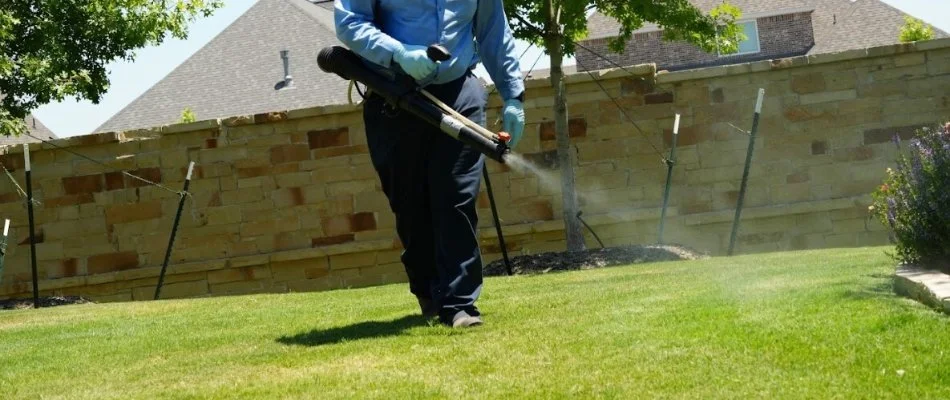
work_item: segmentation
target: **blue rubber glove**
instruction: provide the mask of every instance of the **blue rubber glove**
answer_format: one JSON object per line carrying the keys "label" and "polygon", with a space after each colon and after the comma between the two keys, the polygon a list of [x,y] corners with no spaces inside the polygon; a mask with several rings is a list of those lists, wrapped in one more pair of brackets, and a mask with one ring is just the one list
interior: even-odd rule
{"label": "blue rubber glove", "polygon": [[423,46],[409,45],[401,45],[394,53],[393,60],[397,62],[405,72],[416,80],[419,80],[426,77],[436,70],[437,66],[436,62],[429,59],[426,51],[427,47]]}
{"label": "blue rubber glove", "polygon": [[524,130],[525,120],[525,116],[522,102],[517,99],[510,99],[505,101],[503,111],[503,130],[511,135],[511,139],[508,145],[512,149],[517,145],[521,138]]}

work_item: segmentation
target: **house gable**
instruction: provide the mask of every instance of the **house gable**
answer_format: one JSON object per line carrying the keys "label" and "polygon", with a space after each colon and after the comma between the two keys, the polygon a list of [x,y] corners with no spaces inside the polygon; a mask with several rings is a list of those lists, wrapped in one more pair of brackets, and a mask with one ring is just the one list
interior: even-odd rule
{"label": "house gable", "polygon": [[[333,18],[332,3],[314,4],[304,0],[259,0],[256,4],[197,52],[157,83],[95,130],[95,132],[119,131],[152,127],[179,122],[183,109],[190,108],[198,119],[210,119],[345,103],[347,99],[348,82],[320,70],[316,64],[317,54],[324,47],[339,44],[332,25]],[[280,90],[284,76],[284,68],[281,53],[284,49],[288,51],[289,68],[294,84],[292,88]]]}

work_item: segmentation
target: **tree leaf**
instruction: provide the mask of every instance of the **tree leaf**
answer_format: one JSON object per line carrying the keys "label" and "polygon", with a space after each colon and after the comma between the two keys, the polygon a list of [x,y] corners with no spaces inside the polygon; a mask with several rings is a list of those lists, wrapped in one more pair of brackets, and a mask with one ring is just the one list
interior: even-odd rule
{"label": "tree leaf", "polygon": [[208,17],[223,4],[221,0],[48,0],[41,2],[30,0],[4,0],[0,5],[0,104],[0,136],[18,135],[26,129],[23,120],[33,109],[53,101],[61,101],[68,97],[89,100],[97,104],[109,87],[106,65],[113,61],[134,59],[134,50],[153,45],[159,45],[169,36],[181,39],[187,38],[187,25],[200,16]]}

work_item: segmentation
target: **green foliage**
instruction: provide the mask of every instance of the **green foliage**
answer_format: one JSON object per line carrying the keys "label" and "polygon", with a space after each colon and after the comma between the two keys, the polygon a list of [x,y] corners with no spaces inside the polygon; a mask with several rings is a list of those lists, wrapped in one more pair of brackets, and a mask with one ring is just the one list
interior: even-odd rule
{"label": "green foliage", "polygon": [[[896,169],[888,169],[883,183],[872,195],[874,202],[869,211],[885,225],[890,227],[896,239],[896,254],[891,255],[901,263],[922,263],[945,268],[950,266],[950,189],[950,136],[950,122],[942,128],[920,130],[911,141],[906,154],[899,154]],[[899,136],[895,136],[894,142],[901,147]]]}
{"label": "green foliage", "polygon": [[900,41],[905,43],[910,42],[926,40],[930,40],[934,38],[934,32],[931,26],[918,19],[909,16],[905,16],[905,25],[901,28],[900,37],[899,36]]}
{"label": "green foliage", "polygon": [[[544,37],[558,32],[576,42],[588,34],[586,12],[594,9],[618,21],[621,27],[616,37],[609,41],[611,51],[622,53],[626,43],[632,36],[633,32],[648,23],[657,24],[664,32],[664,40],[685,41],[696,45],[705,51],[729,54],[737,52],[739,42],[745,39],[740,27],[734,23],[741,15],[740,10],[724,1],[706,16],[687,0],[510,0],[505,2],[505,13],[512,19],[511,24],[515,36],[544,48]],[[559,12],[559,20],[549,21],[546,5],[549,1],[553,1]],[[573,55],[576,49],[572,41],[562,41],[562,50],[565,55]]]}
{"label": "green foliage", "polygon": [[194,122],[196,121],[196,117],[194,113],[191,109],[190,107],[186,107],[182,112],[180,122],[185,123],[189,123]]}
{"label": "green foliage", "polygon": [[15,135],[23,132],[25,125],[22,121],[33,109],[53,101],[61,101],[70,96],[98,103],[109,86],[106,64],[119,59],[134,60],[134,50],[150,45],[160,45],[168,35],[181,39],[187,38],[187,24],[200,15],[207,17],[222,4],[222,0],[48,0],[41,2],[33,0],[3,0],[0,4],[0,114],[0,135]]}

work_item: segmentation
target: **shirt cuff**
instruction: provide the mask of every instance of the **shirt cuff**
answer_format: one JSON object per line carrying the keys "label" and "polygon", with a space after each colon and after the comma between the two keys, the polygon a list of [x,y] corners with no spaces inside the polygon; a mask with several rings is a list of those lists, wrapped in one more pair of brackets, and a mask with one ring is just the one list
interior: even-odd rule
{"label": "shirt cuff", "polygon": [[393,60],[395,52],[402,47],[402,44],[398,41],[387,35],[381,35],[375,44],[376,46],[376,51],[370,52],[370,61],[380,65],[386,68],[390,68],[394,60]]}
{"label": "shirt cuff", "polygon": [[503,100],[508,100],[516,97],[525,90],[523,81],[518,78],[514,78],[506,81],[501,84],[495,84]]}

